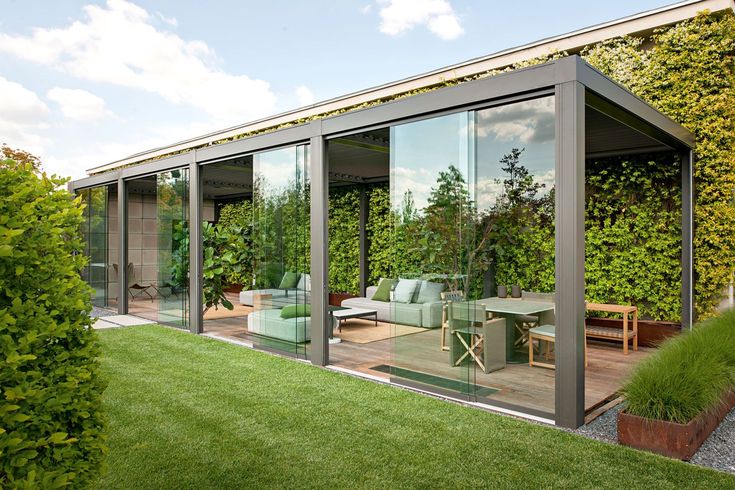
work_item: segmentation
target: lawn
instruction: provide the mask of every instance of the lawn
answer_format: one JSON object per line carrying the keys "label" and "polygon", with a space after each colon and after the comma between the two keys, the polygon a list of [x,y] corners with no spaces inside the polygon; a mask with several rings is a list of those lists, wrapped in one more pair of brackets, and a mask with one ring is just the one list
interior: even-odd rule
{"label": "lawn", "polygon": [[549,427],[544,427],[321,369],[314,366],[158,326],[143,326],[100,331],[103,370],[109,384],[103,401],[109,417],[109,453],[107,470],[98,488],[234,488],[257,487],[325,488],[434,488],[455,487],[538,488],[543,487],[734,488],[735,477],[622,447],[596,442]]}

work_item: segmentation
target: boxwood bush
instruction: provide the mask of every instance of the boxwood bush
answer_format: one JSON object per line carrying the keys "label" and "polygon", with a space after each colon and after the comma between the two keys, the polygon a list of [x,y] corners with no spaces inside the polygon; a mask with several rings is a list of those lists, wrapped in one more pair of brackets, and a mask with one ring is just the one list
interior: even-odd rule
{"label": "boxwood bush", "polygon": [[98,475],[106,449],[104,443],[104,418],[100,408],[104,384],[100,377],[97,358],[99,353],[94,331],[90,328],[91,290],[81,279],[80,272],[86,261],[82,254],[74,254],[83,249],[79,231],[83,219],[80,200],[73,200],[63,186],[64,180],[39,174],[31,163],[17,163],[12,160],[0,160],[0,345],[3,361],[0,366],[0,488],[54,488],[64,486],[82,487]]}
{"label": "boxwood bush", "polygon": [[716,408],[728,390],[735,390],[735,310],[731,310],[699,324],[690,332],[666,341],[657,352],[638,365],[624,386],[622,391],[627,403],[627,413],[647,418],[683,423],[687,423],[702,412]]}

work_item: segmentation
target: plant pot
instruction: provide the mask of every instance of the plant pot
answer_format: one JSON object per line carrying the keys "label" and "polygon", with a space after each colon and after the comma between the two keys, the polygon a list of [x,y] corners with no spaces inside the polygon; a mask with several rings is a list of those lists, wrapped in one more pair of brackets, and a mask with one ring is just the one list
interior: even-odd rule
{"label": "plant pot", "polygon": [[702,413],[686,424],[644,418],[621,411],[618,415],[617,428],[618,440],[621,444],[682,460],[689,460],[735,405],[735,392],[729,392],[718,406],[711,410]]}
{"label": "plant pot", "polygon": [[514,298],[521,298],[521,289],[519,285],[512,285],[511,288],[511,297]]}
{"label": "plant pot", "polygon": [[343,300],[356,297],[356,296],[349,293],[333,293],[329,292],[329,305],[336,306],[340,306]]}
{"label": "plant pot", "polygon": [[500,298],[506,298],[507,296],[507,286],[498,286],[497,289],[497,296]]}

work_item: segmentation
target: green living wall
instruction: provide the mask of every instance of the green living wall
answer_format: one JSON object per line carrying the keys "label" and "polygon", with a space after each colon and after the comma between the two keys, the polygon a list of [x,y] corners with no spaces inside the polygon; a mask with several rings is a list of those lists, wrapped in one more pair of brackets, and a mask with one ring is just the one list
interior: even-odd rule
{"label": "green living wall", "polygon": [[[731,14],[715,15],[704,12],[693,19],[658,31],[653,36],[654,45],[648,50],[641,49],[644,40],[631,37],[614,39],[586,49],[582,56],[590,63],[693,132],[697,140],[694,174],[695,182],[694,235],[695,307],[699,318],[710,316],[719,302],[735,268],[735,55],[735,18]],[[657,309],[662,311],[672,308],[675,284],[670,284],[672,291],[670,297],[663,299],[650,291],[652,297],[663,305]],[[672,241],[678,230],[672,225],[669,229]]]}

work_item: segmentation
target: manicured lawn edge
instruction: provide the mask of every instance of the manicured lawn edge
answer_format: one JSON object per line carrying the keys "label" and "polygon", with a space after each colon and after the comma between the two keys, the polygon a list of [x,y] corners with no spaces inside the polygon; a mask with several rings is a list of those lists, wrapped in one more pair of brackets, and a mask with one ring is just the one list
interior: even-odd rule
{"label": "manicured lawn edge", "polygon": [[733,488],[735,477],[618,446],[601,443],[558,430],[401,390],[208,338],[157,326],[143,326],[100,331],[103,373],[110,384],[103,399],[110,421],[108,472],[99,483],[99,488],[225,488],[258,486],[311,488],[520,487],[591,487],[602,488],[639,487],[680,488],[696,482],[711,488]]}

